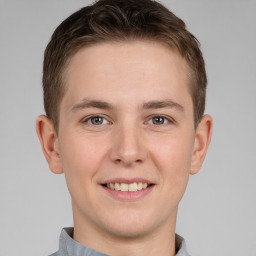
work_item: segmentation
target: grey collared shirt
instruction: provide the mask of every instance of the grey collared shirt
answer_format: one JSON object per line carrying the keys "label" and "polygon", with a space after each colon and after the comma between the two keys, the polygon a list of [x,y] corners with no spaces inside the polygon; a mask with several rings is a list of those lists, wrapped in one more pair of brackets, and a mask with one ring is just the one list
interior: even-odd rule
{"label": "grey collared shirt", "polygon": [[[49,256],[106,256],[108,255],[99,252],[90,248],[85,247],[85,246],[80,244],[74,240],[72,239],[73,233],[73,228],[63,228],[63,229],[60,236],[59,243],[59,250],[55,253]],[[180,236],[176,234],[175,241],[176,250],[177,252],[176,256],[190,256],[187,251],[186,246],[184,239]]]}

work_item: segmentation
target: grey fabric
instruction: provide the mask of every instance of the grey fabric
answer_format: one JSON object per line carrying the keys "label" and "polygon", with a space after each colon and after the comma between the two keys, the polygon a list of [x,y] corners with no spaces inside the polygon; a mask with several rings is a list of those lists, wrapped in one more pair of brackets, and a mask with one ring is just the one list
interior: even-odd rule
{"label": "grey fabric", "polygon": [[182,237],[176,234],[175,241],[176,253],[177,251],[176,256],[190,256],[190,254],[188,254],[185,241]]}
{"label": "grey fabric", "polygon": [[[73,235],[73,228],[63,228],[63,229],[60,236],[59,243],[59,249],[56,253],[49,255],[52,256],[108,256],[95,250],[88,248],[83,245],[79,244],[79,243],[72,239]],[[180,236],[176,234],[175,242],[176,250],[177,251],[176,256],[190,256],[187,251],[186,246],[184,239]]]}

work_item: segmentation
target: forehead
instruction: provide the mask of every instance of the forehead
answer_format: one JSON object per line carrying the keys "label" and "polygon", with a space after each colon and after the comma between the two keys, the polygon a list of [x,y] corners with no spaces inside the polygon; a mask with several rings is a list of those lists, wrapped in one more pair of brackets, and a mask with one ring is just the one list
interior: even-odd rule
{"label": "forehead", "polygon": [[115,96],[120,98],[129,97],[134,99],[139,96],[154,97],[158,93],[158,97],[163,97],[171,91],[174,96],[176,91],[184,90],[188,92],[188,77],[189,69],[185,59],[181,57],[179,53],[157,42],[147,41],[132,41],[130,42],[114,42],[102,43],[80,49],[70,60],[64,76],[66,91],[64,98],[68,99],[70,103],[82,99],[87,96],[109,98],[109,100]]}
{"label": "forehead", "polygon": [[[71,57],[67,67],[69,74],[77,70],[77,65],[87,65],[87,68],[92,68],[96,67],[105,69],[105,71],[110,71],[114,67],[121,69],[125,64],[128,69],[133,66],[139,68],[138,72],[147,65],[147,68],[151,68],[157,70],[157,68],[161,68],[162,70],[168,72],[177,67],[181,73],[188,73],[189,69],[186,60],[182,58],[178,51],[168,46],[156,41],[149,41],[130,40],[132,41],[106,42],[96,43],[95,45],[87,46],[82,48]],[[166,69],[163,70],[165,65]]]}

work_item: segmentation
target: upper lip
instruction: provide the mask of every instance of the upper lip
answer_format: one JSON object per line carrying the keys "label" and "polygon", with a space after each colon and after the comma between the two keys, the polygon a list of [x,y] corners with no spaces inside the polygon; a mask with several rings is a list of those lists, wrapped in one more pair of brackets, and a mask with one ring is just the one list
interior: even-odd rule
{"label": "upper lip", "polygon": [[129,184],[134,183],[138,183],[140,182],[149,184],[153,184],[155,183],[147,179],[143,178],[124,178],[120,177],[118,178],[114,178],[106,180],[100,184],[118,183],[124,183]]}

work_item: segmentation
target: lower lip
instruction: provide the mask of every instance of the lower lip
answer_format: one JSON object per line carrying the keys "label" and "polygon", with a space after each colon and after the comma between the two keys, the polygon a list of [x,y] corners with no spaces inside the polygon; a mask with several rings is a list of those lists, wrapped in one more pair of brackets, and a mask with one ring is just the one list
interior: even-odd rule
{"label": "lower lip", "polygon": [[135,201],[140,199],[144,197],[150,193],[153,189],[155,185],[152,185],[144,189],[138,191],[132,192],[124,192],[116,190],[110,189],[104,186],[101,187],[106,191],[113,197],[116,199],[126,201]]}

